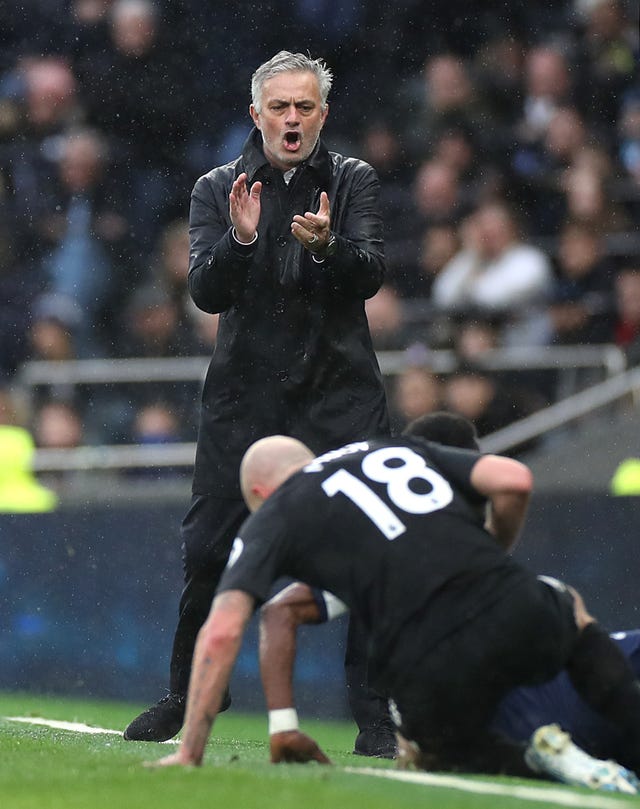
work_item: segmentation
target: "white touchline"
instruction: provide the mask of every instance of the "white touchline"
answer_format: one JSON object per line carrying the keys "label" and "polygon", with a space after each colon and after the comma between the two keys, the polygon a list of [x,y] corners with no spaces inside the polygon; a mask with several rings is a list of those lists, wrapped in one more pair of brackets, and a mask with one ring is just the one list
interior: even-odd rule
{"label": "white touchline", "polygon": [[[63,721],[59,720],[55,720],[38,717],[4,717],[4,720],[50,727],[55,729],[66,730],[80,733],[91,734],[109,734],[122,736],[122,731],[114,729],[110,729],[91,726],[81,723]],[[178,744],[178,740],[172,739],[162,743]]]}
{"label": "white touchline", "polygon": [[[582,809],[621,809],[622,804],[618,800],[602,797],[579,794],[550,787],[546,788],[522,786],[510,786],[464,778],[420,772],[411,772],[400,770],[371,768],[345,767],[344,772],[361,775],[369,775],[418,784],[455,789],[468,792],[489,794],[535,801],[542,801]],[[82,723],[70,722],[39,717],[2,717],[7,721],[44,726],[86,734],[106,734],[122,736],[122,731],[91,726]],[[177,744],[178,740],[172,739],[162,743],[169,744]]]}
{"label": "white touchline", "polygon": [[511,786],[451,776],[433,774],[424,772],[411,772],[389,769],[345,767],[345,771],[361,775],[370,775],[418,784],[456,789],[462,791],[497,795],[525,800],[540,801],[583,809],[620,809],[624,804],[615,799],[579,794],[551,787],[547,788],[522,786]]}

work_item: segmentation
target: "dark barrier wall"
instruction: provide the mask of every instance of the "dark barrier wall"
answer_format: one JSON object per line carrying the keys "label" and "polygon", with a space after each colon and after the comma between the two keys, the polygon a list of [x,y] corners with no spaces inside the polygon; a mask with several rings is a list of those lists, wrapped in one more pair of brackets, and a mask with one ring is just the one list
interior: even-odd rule
{"label": "dark barrier wall", "polygon": [[[151,702],[164,694],[168,683],[168,666],[182,580],[179,528],[184,508],[154,504],[148,507],[92,506],[37,515],[0,515],[0,689],[16,689]],[[344,623],[343,618],[332,625],[305,629],[300,641],[300,656],[295,673],[300,706],[310,711],[322,705],[322,712],[340,715],[346,710],[342,670]],[[257,669],[257,626],[253,620],[233,675],[234,702],[244,708],[264,707]]]}
{"label": "dark barrier wall", "polygon": [[[112,698],[146,702],[162,695],[167,684],[168,661],[181,584],[181,566],[178,533],[183,511],[181,506],[153,504],[147,507],[114,505],[64,509],[46,515],[0,515],[0,688]],[[640,565],[640,500],[636,498],[613,499],[606,496],[559,496],[539,496],[531,506],[527,528],[515,555],[535,570],[566,579],[583,593],[592,612],[611,630],[640,626],[638,580]],[[302,709],[320,715],[347,715],[342,668],[345,619],[333,626],[307,628],[301,639],[295,686]],[[254,619],[233,676],[233,691],[237,707],[255,709],[263,706],[257,668],[257,633]]]}
{"label": "dark barrier wall", "polygon": [[636,628],[640,627],[640,591],[638,587],[640,568],[640,497],[616,497],[591,493],[582,495],[541,495],[533,499],[524,534],[515,552],[515,556],[536,572],[556,576],[575,586],[584,597],[591,613],[610,630]]}

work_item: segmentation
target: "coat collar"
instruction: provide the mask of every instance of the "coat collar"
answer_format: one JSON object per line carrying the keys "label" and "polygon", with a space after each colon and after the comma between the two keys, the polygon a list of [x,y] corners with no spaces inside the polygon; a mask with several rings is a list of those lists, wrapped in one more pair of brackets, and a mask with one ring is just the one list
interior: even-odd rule
{"label": "coat collar", "polygon": [[[247,138],[242,151],[242,161],[250,183],[252,183],[258,171],[269,165],[262,147],[262,137],[260,132],[255,126]],[[331,175],[331,159],[328,151],[320,139],[309,158],[301,164],[303,168],[307,166],[316,172],[323,188],[328,188]]]}

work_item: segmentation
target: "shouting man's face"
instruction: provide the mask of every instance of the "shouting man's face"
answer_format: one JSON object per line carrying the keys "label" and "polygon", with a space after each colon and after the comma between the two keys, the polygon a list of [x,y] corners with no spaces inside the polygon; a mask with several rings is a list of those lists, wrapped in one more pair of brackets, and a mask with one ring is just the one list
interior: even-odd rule
{"label": "shouting man's face", "polygon": [[318,81],[313,73],[304,71],[287,71],[265,81],[262,91],[260,113],[251,104],[250,113],[256,127],[262,132],[264,153],[271,165],[284,171],[292,169],[309,157],[317,142],[328,113],[328,107],[322,108]]}

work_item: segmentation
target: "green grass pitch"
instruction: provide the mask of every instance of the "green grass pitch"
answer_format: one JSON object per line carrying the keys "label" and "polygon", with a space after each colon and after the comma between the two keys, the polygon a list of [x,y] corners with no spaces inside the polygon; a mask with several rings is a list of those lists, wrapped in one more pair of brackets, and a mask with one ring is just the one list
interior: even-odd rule
{"label": "green grass pitch", "polygon": [[353,769],[373,768],[378,771],[396,772],[394,762],[358,758],[351,753],[355,732],[353,724],[342,722],[302,721],[302,729],[317,739],[335,765],[269,765],[265,716],[246,716],[229,711],[217,720],[203,767],[196,769],[146,769],[143,762],[158,758],[174,749],[170,744],[126,743],[119,734],[90,734],[13,721],[7,717],[37,717],[121,730],[142,706],[126,704],[0,693],[0,809],[174,809],[208,807],[219,809],[448,809],[500,809],[572,806],[587,809],[609,809],[640,804],[640,799],[570,789],[565,786],[512,779],[455,778],[452,785],[401,782],[368,774],[353,773]]}

